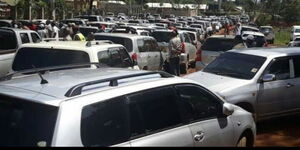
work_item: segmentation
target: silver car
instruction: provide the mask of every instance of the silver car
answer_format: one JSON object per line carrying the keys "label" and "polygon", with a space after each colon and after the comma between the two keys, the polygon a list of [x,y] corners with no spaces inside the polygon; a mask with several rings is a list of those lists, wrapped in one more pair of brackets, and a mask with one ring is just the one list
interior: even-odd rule
{"label": "silver car", "polygon": [[262,48],[260,49],[233,50],[223,54],[201,71],[187,76],[187,78],[192,79],[204,85],[211,90],[217,93],[228,102],[237,105],[254,114],[257,121],[285,115],[290,115],[295,113],[299,113],[300,105],[299,96],[300,98],[300,52],[299,48],[280,48],[266,49]]}
{"label": "silver car", "polygon": [[256,127],[252,115],[241,108],[224,102],[220,97],[193,81],[172,76],[163,72],[151,72],[109,68],[105,69],[78,68],[57,71],[58,68],[53,68],[52,72],[49,68],[44,70],[30,70],[24,75],[15,75],[0,83],[0,146],[72,146],[101,147],[105,146],[144,147],[158,146],[171,147],[230,146],[252,146],[256,136]]}

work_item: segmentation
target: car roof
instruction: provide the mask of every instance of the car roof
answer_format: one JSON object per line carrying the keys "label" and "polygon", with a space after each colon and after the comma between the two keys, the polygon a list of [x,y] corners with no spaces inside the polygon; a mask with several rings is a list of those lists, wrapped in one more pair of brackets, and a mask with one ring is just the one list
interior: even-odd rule
{"label": "car roof", "polygon": [[292,55],[296,54],[300,54],[300,49],[298,48],[289,47],[277,48],[269,48],[263,47],[265,48],[256,48],[240,49],[228,51],[228,52],[232,52],[244,54],[253,55],[257,56],[274,58],[275,57],[280,57]]}
{"label": "car roof", "polygon": [[118,37],[127,38],[141,38],[145,37],[149,38],[149,36],[143,36],[135,34],[120,33],[96,33],[93,35],[98,36],[96,35],[101,36],[101,35],[104,36]]}
{"label": "car roof", "polygon": [[[83,88],[84,92],[83,94],[77,96],[71,97],[66,96],[70,89],[83,83],[96,81],[123,76],[127,76],[149,72],[145,71],[130,69],[108,68],[82,68],[80,69],[75,69],[63,70],[51,72],[46,73],[42,75],[44,79],[49,82],[46,84],[41,84],[41,79],[38,74],[24,75],[15,77],[10,80],[0,82],[0,94],[6,95],[39,103],[51,105],[55,106],[59,106],[61,102],[72,99],[76,97],[80,97],[85,95],[90,94],[112,90],[116,90],[119,88],[126,88],[122,91],[126,91],[132,89],[139,91],[142,88],[135,88],[138,86],[148,89],[152,86],[152,87],[156,87],[160,86],[160,82],[164,81],[166,85],[170,85],[170,82],[167,83],[166,81],[171,81],[171,83],[193,83],[185,79],[175,77],[173,78],[161,78],[158,74],[143,76],[136,77],[120,81],[118,86],[108,86],[108,83],[98,84],[86,88],[88,89]],[[141,84],[146,84],[141,86]]]}
{"label": "car roof", "polygon": [[259,36],[266,36],[264,34],[260,32],[249,31],[245,31],[244,30],[243,35],[245,34]]}
{"label": "car roof", "polygon": [[1,29],[5,30],[8,30],[18,32],[34,32],[36,31],[30,30],[21,29],[17,28],[5,27],[0,27],[0,31]]}
{"label": "car roof", "polygon": [[260,26],[260,28],[269,28],[273,29],[273,27],[271,26]]}
{"label": "car roof", "polygon": [[260,30],[256,27],[250,26],[247,26],[243,25],[242,28],[249,28],[257,30]]}
{"label": "car roof", "polygon": [[[48,42],[32,43],[24,44],[20,47],[23,48],[29,47],[32,48],[42,48],[57,49],[68,50],[83,51],[87,51],[91,48],[107,49],[113,47],[123,47],[122,45],[118,44],[113,44],[107,43],[104,41],[100,42],[102,41],[92,41],[92,46],[87,46],[87,43],[89,42],[81,41],[50,41],[52,42]],[[98,45],[97,46],[96,42],[99,42],[100,44]]]}
{"label": "car roof", "polygon": [[227,36],[223,35],[214,35],[207,38],[209,39],[213,38],[226,39],[233,39],[236,37],[232,35],[225,35]]}

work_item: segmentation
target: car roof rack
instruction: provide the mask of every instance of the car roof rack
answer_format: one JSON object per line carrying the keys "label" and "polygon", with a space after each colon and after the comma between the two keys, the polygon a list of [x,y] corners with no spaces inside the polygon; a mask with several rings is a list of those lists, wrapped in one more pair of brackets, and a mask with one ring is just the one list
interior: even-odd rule
{"label": "car roof rack", "polygon": [[0,78],[0,82],[2,81],[6,81],[12,79],[13,76],[21,74],[33,74],[37,73],[44,74],[45,72],[52,71],[64,70],[69,69],[73,69],[87,67],[91,65],[95,65],[98,68],[103,67],[107,67],[106,65],[98,63],[86,63],[82,64],[78,64],[64,65],[49,67],[41,68],[37,68],[27,69],[22,71],[18,71],[8,74],[5,76]]}
{"label": "car roof rack", "polygon": [[150,75],[158,74],[163,78],[170,78],[174,77],[174,76],[168,73],[161,71],[155,71],[151,72],[148,72],[138,73],[130,75],[127,75],[115,77],[109,78],[93,81],[83,83],[76,85],[69,89],[65,95],[67,97],[72,97],[76,96],[81,95],[82,91],[82,90],[84,87],[93,85],[102,83],[109,82],[109,86],[114,87],[118,86],[118,80],[130,78],[143,76]]}

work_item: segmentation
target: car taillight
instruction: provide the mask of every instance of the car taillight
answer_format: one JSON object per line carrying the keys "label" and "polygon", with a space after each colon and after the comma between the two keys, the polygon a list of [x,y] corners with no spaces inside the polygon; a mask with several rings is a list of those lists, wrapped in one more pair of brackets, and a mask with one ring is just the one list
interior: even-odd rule
{"label": "car taillight", "polygon": [[132,54],[131,58],[135,61],[137,61],[137,54],[135,53],[133,54]]}
{"label": "car taillight", "polygon": [[185,50],[185,44],[186,43],[182,42],[182,53],[183,53],[187,52]]}
{"label": "car taillight", "polygon": [[202,50],[198,50],[196,54],[196,58],[195,61],[197,62],[202,61]]}

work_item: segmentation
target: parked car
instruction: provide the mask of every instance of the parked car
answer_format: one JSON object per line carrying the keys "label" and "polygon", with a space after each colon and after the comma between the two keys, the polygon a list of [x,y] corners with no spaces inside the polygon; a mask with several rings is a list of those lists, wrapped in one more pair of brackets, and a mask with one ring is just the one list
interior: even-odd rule
{"label": "parked car", "polygon": [[89,22],[88,25],[94,27],[98,27],[99,29],[104,31],[105,32],[110,32],[113,28],[117,27],[117,24],[116,23],[104,22]]}
{"label": "parked car", "polygon": [[259,49],[255,49],[235,50],[229,51],[223,54],[201,71],[187,76],[187,78],[192,79],[204,85],[204,86],[217,93],[228,102],[239,106],[252,113],[256,119],[258,121],[281,116],[294,114],[299,112],[300,105],[299,101],[300,75],[300,52],[298,48],[277,48]]}
{"label": "parked car", "polygon": [[86,24],[87,20],[84,19],[75,18],[71,19],[62,20],[59,22],[66,24],[73,24],[82,26],[86,26]]}
{"label": "parked car", "polygon": [[294,40],[288,43],[288,47],[299,47],[300,45],[299,46],[300,42],[300,36],[298,36],[294,38]]}
{"label": "parked car", "polygon": [[243,32],[247,31],[260,32],[258,28],[250,26],[246,26],[244,25],[240,27],[242,28],[241,29],[239,34],[237,35],[242,35],[243,33]]}
{"label": "parked car", "polygon": [[51,67],[67,65],[78,64],[99,63],[109,67],[127,68],[134,69],[139,69],[133,62],[125,47],[118,44],[114,44],[110,41],[94,41],[90,42],[72,41],[64,42],[44,42],[36,44],[26,44],[22,46],[18,51],[13,62],[12,68],[12,72],[18,72],[30,69]]}
{"label": "parked car", "polygon": [[12,21],[13,20],[0,20],[0,27],[12,27],[12,23],[11,25]]}
{"label": "parked car", "polygon": [[293,26],[291,30],[290,39],[292,41],[298,36],[300,36],[300,26],[296,25],[298,26]]}
{"label": "parked car", "polygon": [[76,18],[86,19],[90,22],[99,22],[103,21],[103,17],[102,16],[94,15],[84,15],[75,17]]}
{"label": "parked car", "polygon": [[213,61],[215,59],[221,54],[227,51],[232,49],[237,45],[239,44],[239,40],[238,42],[235,38],[235,36],[227,35],[228,36],[220,35],[214,35],[206,39],[201,48],[202,53],[201,56],[202,57],[201,61],[206,65],[207,65]]}
{"label": "parked car", "polygon": [[109,40],[114,42],[115,43],[125,46],[129,53],[132,59],[136,62],[140,69],[147,70],[160,70],[162,69],[163,61],[163,57],[161,52],[157,44],[157,42],[153,37],[147,36],[142,36],[133,34],[115,33],[98,33],[96,34],[95,35],[95,39],[98,40]]}
{"label": "parked car", "polygon": [[[197,51],[195,46],[190,38],[188,31],[186,31],[178,30],[179,36],[181,40],[182,44],[182,46],[184,49],[185,53],[182,53],[180,56],[180,68],[181,74],[186,74],[189,67],[190,66],[194,66],[196,55],[196,51]],[[161,50],[162,48],[163,53],[164,63],[169,57],[169,43],[172,38],[173,30],[155,30],[152,34],[152,35],[157,41],[160,48]]]}
{"label": "parked car", "polygon": [[[153,146],[170,147],[247,146],[253,146],[256,135],[256,126],[250,113],[234,105],[224,102],[222,98],[199,84],[190,80],[174,77],[163,72],[150,72],[108,68],[108,69],[75,68],[68,70],[51,71],[40,76],[36,73],[29,75],[13,77],[9,80],[0,82],[0,119],[1,123],[0,130],[0,146],[37,146],[41,147],[52,146],[75,146],[98,147],[110,146],[137,147],[148,147]],[[48,82],[41,82],[41,76]],[[35,71],[37,72],[46,71],[48,69]]]}
{"label": "parked car", "polygon": [[95,27],[84,26],[80,26],[79,29],[80,32],[86,37],[91,33],[95,33],[100,32],[99,28]]}
{"label": "parked car", "polygon": [[269,26],[261,26],[260,28],[260,32],[261,32],[265,35],[267,42],[271,43],[269,44],[274,44],[275,37],[275,33],[274,32],[273,27]]}
{"label": "parked car", "polygon": [[5,75],[10,71],[12,64],[14,58],[18,48],[23,44],[28,43],[36,43],[41,41],[41,37],[39,36],[37,32],[30,30],[24,30],[12,28],[0,28],[0,77],[1,77]]}
{"label": "parked car", "polygon": [[[242,35],[242,38],[244,42],[246,41],[249,35],[252,35],[254,38],[254,40],[256,44],[255,43],[254,47],[265,47],[268,43],[266,38],[264,34],[260,32],[246,31],[244,31]],[[250,47],[246,44],[245,43],[246,47]]]}

